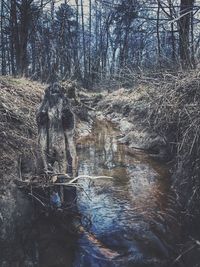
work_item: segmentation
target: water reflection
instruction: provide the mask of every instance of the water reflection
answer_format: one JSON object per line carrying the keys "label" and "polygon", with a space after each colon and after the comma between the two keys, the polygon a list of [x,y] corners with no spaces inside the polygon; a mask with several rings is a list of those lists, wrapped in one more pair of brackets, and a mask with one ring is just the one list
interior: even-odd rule
{"label": "water reflection", "polygon": [[105,253],[91,242],[84,235],[80,240],[80,245],[75,266],[94,267],[106,266],[108,260],[108,266],[156,266],[158,260],[168,257],[168,251],[163,241],[151,230],[152,221],[158,220],[156,215],[165,210],[166,202],[165,195],[168,189],[167,174],[161,167],[151,161],[145,153],[136,152],[131,155],[126,146],[117,142],[117,136],[119,133],[112,125],[104,123],[97,122],[94,128],[92,138],[78,143],[79,169],[79,175],[83,174],[94,175],[105,175],[114,177],[114,180],[94,180],[96,181],[82,180],[81,182],[83,189],[78,193],[79,197],[78,202],[79,208],[91,221],[91,226],[88,230],[95,234],[96,238],[101,241],[105,249],[110,247],[114,251],[118,251],[121,256],[113,260],[106,259]]}

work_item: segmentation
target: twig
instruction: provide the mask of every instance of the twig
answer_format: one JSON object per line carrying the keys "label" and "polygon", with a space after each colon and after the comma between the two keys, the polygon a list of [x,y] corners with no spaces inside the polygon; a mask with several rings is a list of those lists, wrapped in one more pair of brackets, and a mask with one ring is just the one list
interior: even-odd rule
{"label": "twig", "polygon": [[79,179],[84,178],[88,178],[92,180],[101,179],[113,179],[113,177],[105,176],[93,176],[85,175],[81,175],[79,176],[78,176],[74,178],[68,182],[64,183],[61,183],[57,182],[59,183],[54,183],[55,185],[59,185],[68,186],[75,182]]}
{"label": "twig", "polygon": [[46,207],[46,206],[41,200],[31,193],[28,193],[28,195],[29,195],[36,199],[42,206]]}
{"label": "twig", "polygon": [[19,177],[21,181],[22,179],[21,166],[21,155],[19,158]]}

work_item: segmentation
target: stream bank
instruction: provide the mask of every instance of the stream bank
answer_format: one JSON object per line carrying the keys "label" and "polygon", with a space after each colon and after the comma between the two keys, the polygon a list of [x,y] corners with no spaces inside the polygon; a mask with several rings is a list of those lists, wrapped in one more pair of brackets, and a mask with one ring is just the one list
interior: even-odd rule
{"label": "stream bank", "polygon": [[[36,108],[41,100],[41,96],[44,88],[27,80],[10,79],[1,81],[1,85],[6,94],[3,97],[1,109],[2,122],[1,139],[4,152],[1,156],[2,167],[1,172],[1,246],[2,250],[1,265],[5,267],[22,266],[38,266],[38,255],[45,255],[42,266],[64,266],[66,261],[70,262],[69,266],[75,262],[75,266],[99,266],[135,266],[168,266],[174,258],[174,248],[179,236],[176,217],[177,213],[170,207],[175,206],[174,197],[165,197],[169,187],[169,175],[165,175],[164,167],[151,159],[147,160],[148,156],[141,151],[145,150],[150,153],[151,157],[163,161],[169,160],[169,148],[165,138],[149,129],[148,100],[155,92],[145,88],[141,88],[133,92],[127,89],[122,89],[107,96],[101,102],[101,97],[96,96],[93,106],[100,111],[90,111],[90,116],[84,121],[78,119],[77,139],[80,161],[79,172],[102,172],[111,173],[116,179],[115,183],[106,181],[104,186],[99,182],[92,186],[86,183],[84,189],[98,198],[86,203],[85,196],[80,196],[80,208],[82,212],[90,212],[89,204],[94,205],[91,210],[96,210],[97,221],[92,214],[92,230],[86,223],[85,228],[93,232],[103,246],[104,253],[110,248],[124,255],[118,262],[102,260],[102,248],[94,245],[95,241],[86,239],[74,240],[71,244],[69,239],[62,239],[62,233],[56,230],[56,222],[49,222],[48,227],[44,228],[48,221],[39,218],[39,227],[30,232],[35,219],[34,210],[31,203],[13,184],[14,178],[19,176],[19,163],[25,176],[30,174],[36,167],[34,160],[37,156],[37,131],[34,119]],[[140,197],[146,201],[147,216],[143,218],[143,208],[134,210],[134,205],[138,205],[143,202],[139,197],[133,205],[129,205],[135,199],[121,193],[124,191]],[[59,244],[70,244],[70,248],[63,246],[68,251],[72,248],[79,254],[69,252],[69,259],[59,256],[66,250],[59,250]],[[57,247],[58,253],[54,263],[47,258]],[[158,186],[159,190],[148,192],[148,187],[165,184],[164,188]],[[101,209],[110,215],[102,221]],[[100,126],[92,123],[97,118],[100,122]],[[132,219],[138,220],[132,222],[133,227],[127,227]],[[100,200],[103,206],[95,209]],[[104,119],[114,123],[103,124]],[[87,248],[94,257],[88,257]],[[110,233],[104,232],[105,228],[104,222]],[[52,243],[52,249],[45,245]],[[120,132],[116,129],[115,124],[119,126]],[[40,244],[40,253],[38,254],[38,244]],[[159,202],[154,201],[154,192],[156,198]],[[39,241],[35,242],[38,237],[42,237]],[[56,241],[56,235],[61,237]],[[124,214],[125,221],[120,214]],[[114,228],[113,233],[109,227]],[[109,209],[109,203],[113,204]],[[134,259],[133,254],[138,255]],[[103,163],[101,159],[103,154]],[[130,100],[134,97],[134,101]],[[129,212],[133,208],[133,212]]]}
{"label": "stream bank", "polygon": [[156,132],[153,128],[150,127],[150,116],[149,112],[150,108],[150,103],[156,93],[156,88],[152,85],[141,85],[132,89],[122,88],[111,93],[104,92],[101,96],[97,95],[96,99],[94,102],[93,107],[96,106],[97,111],[94,115],[100,120],[106,120],[116,124],[119,127],[121,134],[120,142],[129,146],[129,148],[144,150],[151,155],[151,157],[162,162],[166,162],[170,160],[172,155],[170,150],[170,146],[165,136]]}
{"label": "stream bank", "polygon": [[179,72],[176,76],[167,73],[158,78],[148,77],[144,77],[137,85],[132,88],[122,88],[110,93],[106,91],[96,96],[93,107],[96,105],[99,113],[99,117],[117,123],[121,130],[122,134],[120,141],[126,144],[131,148],[138,148],[146,150],[154,159],[167,163],[171,172],[171,190],[174,200],[172,206],[175,212],[181,227],[181,240],[177,241],[180,244],[176,246],[177,250],[177,259],[176,264],[183,266],[198,266],[200,260],[199,255],[199,246],[200,234],[198,225],[200,220],[199,209],[200,189],[199,185],[200,139],[200,113],[199,108],[200,104],[199,71],[183,72]]}
{"label": "stream bank", "polygon": [[20,174],[19,167],[25,176],[32,172],[36,172],[37,138],[37,127],[34,119],[35,115],[35,110],[40,100],[44,87],[40,84],[23,78],[19,79],[15,79],[11,77],[0,77],[0,146],[1,146],[0,161],[0,242],[1,253],[0,260],[0,266],[22,266],[22,260],[28,264],[30,260],[29,256],[26,252],[26,239],[28,231],[25,230],[30,228],[33,218],[33,210],[30,204],[30,200],[21,193],[15,186],[14,181]]}

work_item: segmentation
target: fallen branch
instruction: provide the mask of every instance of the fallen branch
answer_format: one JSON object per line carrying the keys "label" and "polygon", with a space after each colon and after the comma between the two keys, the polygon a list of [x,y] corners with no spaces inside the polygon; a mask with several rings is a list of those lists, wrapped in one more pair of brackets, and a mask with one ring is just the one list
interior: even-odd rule
{"label": "fallen branch", "polygon": [[46,207],[46,206],[41,200],[31,193],[29,193],[27,194],[34,198],[44,207]]}
{"label": "fallen branch", "polygon": [[[85,178],[93,180],[100,179],[114,179],[113,177],[105,176],[97,176],[81,175],[74,178],[70,178],[67,174],[53,174],[49,176],[51,177],[34,177],[34,181],[33,178],[29,180],[20,180],[16,179],[15,182],[17,186],[21,188],[25,187],[29,187],[29,186],[37,188],[40,187],[46,188],[48,187],[52,187],[56,185],[65,186],[81,187],[81,185],[77,183],[74,183],[80,179]],[[57,177],[56,181],[59,178],[64,178],[71,179],[67,182],[53,182],[51,178],[53,176]],[[35,179],[39,178],[38,179],[38,180]]]}
{"label": "fallen branch", "polygon": [[81,175],[79,176],[78,176],[69,181],[70,182],[65,183],[61,183],[57,182],[59,183],[54,183],[55,185],[59,185],[68,186],[75,182],[79,179],[84,178],[88,178],[92,180],[101,179],[113,179],[113,177],[105,176],[93,176],[85,175]]}

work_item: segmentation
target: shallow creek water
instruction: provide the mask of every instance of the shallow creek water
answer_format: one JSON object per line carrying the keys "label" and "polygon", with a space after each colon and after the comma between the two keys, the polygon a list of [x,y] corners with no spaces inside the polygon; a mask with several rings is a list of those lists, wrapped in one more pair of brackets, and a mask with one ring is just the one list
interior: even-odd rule
{"label": "shallow creek water", "polygon": [[[68,213],[63,218],[63,213],[58,211],[45,213],[40,212],[42,207],[28,203],[27,195],[18,190],[17,194],[19,207],[24,207],[26,202],[29,212],[24,218],[24,222],[18,226],[19,230],[14,238],[13,249],[5,247],[0,258],[0,266],[9,267],[108,267],[141,267],[145,266],[156,267],[172,266],[168,261],[173,250],[174,234],[174,217],[169,215],[168,211],[169,175],[166,167],[154,161],[144,152],[137,150],[131,150],[125,145],[118,143],[120,133],[113,124],[97,121],[90,135],[77,141],[77,149],[79,160],[78,175],[100,176],[104,175],[114,177],[110,179],[98,179],[94,180],[84,179],[79,180],[80,186],[76,193],[77,205],[73,214]],[[70,224],[74,230],[74,227],[78,221],[78,229],[82,228],[82,232],[78,235],[76,230],[70,231]],[[73,190],[67,188],[66,197],[74,196]],[[77,221],[77,208],[80,215]]]}
{"label": "shallow creek water", "polygon": [[80,179],[81,187],[78,191],[78,208],[81,213],[86,218],[82,223],[89,234],[82,235],[79,239],[75,258],[74,267],[83,266],[83,267],[118,266],[160,266],[169,256],[170,246],[168,242],[167,226],[163,216],[167,207],[167,195],[169,188],[169,175],[167,169],[163,166],[150,159],[148,155],[143,152],[136,150],[130,150],[126,145],[120,144],[117,140],[120,133],[112,124],[99,121],[95,123],[93,131],[90,137],[79,141],[77,145],[79,161],[78,175],[101,175],[112,176],[114,179],[100,179],[94,180],[84,179]]}

